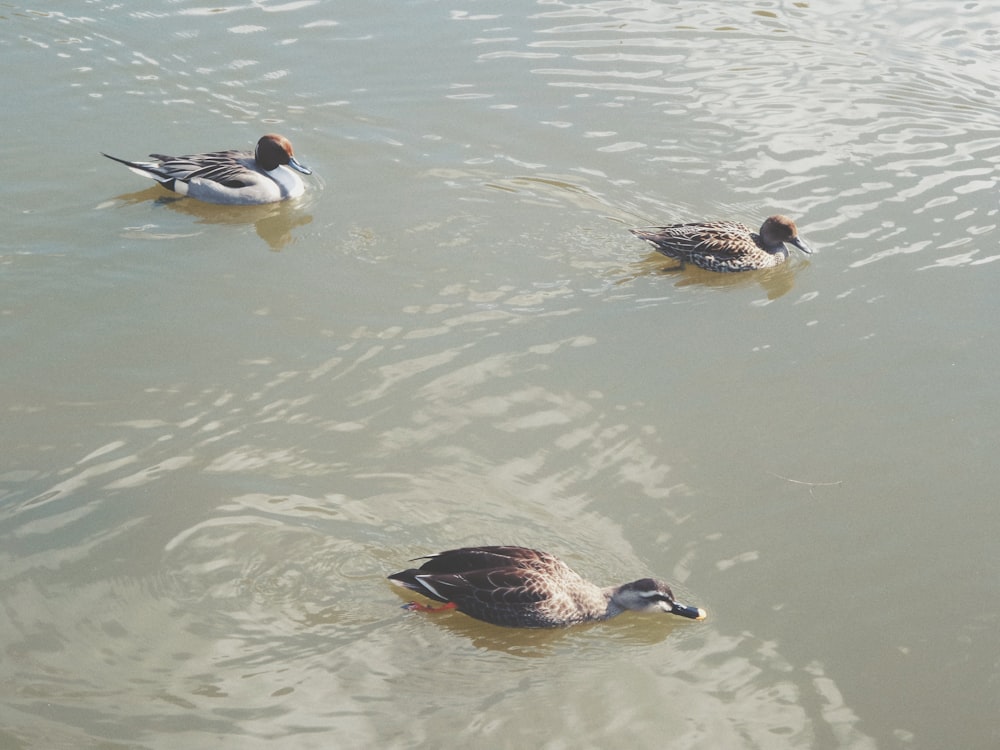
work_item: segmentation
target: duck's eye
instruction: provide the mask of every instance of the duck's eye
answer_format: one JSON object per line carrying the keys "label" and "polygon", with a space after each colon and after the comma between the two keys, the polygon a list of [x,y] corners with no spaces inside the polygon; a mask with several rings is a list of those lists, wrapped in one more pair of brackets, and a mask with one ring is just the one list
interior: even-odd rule
{"label": "duck's eye", "polygon": [[664,594],[658,591],[645,591],[639,593],[642,597],[654,603],[661,602],[671,604],[673,603],[672,599],[668,597]]}

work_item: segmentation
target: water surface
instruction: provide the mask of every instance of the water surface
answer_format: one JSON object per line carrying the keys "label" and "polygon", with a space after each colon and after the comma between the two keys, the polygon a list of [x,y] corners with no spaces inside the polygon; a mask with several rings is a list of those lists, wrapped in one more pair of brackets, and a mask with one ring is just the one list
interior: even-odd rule
{"label": "water surface", "polygon": [[[86,4],[72,10],[6,6],[1,41],[11,74],[0,85],[7,106],[0,323],[5,350],[0,505],[0,745],[12,747],[477,747],[990,748],[998,742],[998,593],[994,451],[998,436],[996,314],[999,12],[984,3],[792,3],[528,2],[451,6],[429,1],[404,3]],[[418,555],[471,543],[522,543],[553,551],[600,584],[657,574],[710,614],[704,623],[624,615],[610,623],[551,633],[502,630],[455,615],[408,614],[384,577]],[[101,157],[245,146],[272,130],[285,134],[314,174],[306,197],[288,205],[236,210],[184,202]],[[816,253],[767,272],[731,277],[671,268],[625,231],[632,226],[714,217],[757,222],[778,211],[793,216]]]}

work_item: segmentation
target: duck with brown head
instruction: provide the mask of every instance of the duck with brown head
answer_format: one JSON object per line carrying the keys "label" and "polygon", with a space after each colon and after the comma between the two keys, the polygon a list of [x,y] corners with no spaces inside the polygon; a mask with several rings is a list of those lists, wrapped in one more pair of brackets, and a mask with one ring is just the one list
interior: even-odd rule
{"label": "duck with brown head", "polygon": [[787,242],[808,255],[813,250],[800,238],[794,221],[784,216],[776,215],[765,219],[758,233],[742,223],[726,221],[679,224],[631,230],[634,235],[650,243],[659,252],[684,264],[688,262],[706,270],[720,272],[740,272],[774,267],[785,262],[788,257]]}
{"label": "duck with brown head", "polygon": [[296,173],[311,174],[311,170],[296,160],[291,144],[283,135],[269,134],[260,138],[253,152],[238,150],[219,151],[175,157],[162,154],[151,154],[152,161],[131,161],[104,154],[108,158],[128,166],[135,173],[155,180],[169,190],[207,203],[231,205],[257,205],[277,202],[302,195],[306,187]]}

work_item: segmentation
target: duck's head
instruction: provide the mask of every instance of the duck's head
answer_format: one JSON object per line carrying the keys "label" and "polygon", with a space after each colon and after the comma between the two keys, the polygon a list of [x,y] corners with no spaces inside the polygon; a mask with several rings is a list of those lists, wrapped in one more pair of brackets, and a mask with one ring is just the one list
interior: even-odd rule
{"label": "duck's head", "polygon": [[762,225],[759,233],[765,247],[769,250],[780,248],[786,242],[793,245],[806,254],[812,253],[811,249],[798,235],[797,228],[793,220],[785,216],[775,215],[767,218]]}
{"label": "duck's head", "polygon": [[703,609],[686,605],[675,600],[670,586],[665,582],[649,578],[644,578],[618,587],[612,594],[612,600],[615,604],[623,609],[644,612],[665,612],[696,620],[706,619],[707,614]]}
{"label": "duck's head", "polygon": [[304,174],[312,174],[311,169],[303,165],[295,159],[293,149],[289,140],[283,136],[275,134],[269,134],[260,138],[255,149],[255,160],[260,167],[269,172],[282,165],[286,165]]}

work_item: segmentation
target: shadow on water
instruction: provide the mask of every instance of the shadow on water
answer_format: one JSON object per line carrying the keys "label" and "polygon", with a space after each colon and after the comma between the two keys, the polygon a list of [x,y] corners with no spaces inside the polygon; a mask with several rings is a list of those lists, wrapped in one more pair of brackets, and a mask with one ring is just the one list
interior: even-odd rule
{"label": "shadow on water", "polygon": [[[424,620],[452,634],[469,640],[475,648],[517,656],[535,658],[549,656],[561,648],[586,648],[587,644],[600,644],[602,650],[607,648],[607,642],[611,641],[621,646],[649,646],[663,642],[679,627],[701,627],[672,618],[626,612],[611,620],[559,628],[508,628],[480,621],[454,610],[430,613],[405,612],[405,604],[399,608],[405,618],[416,626],[423,626]],[[408,599],[405,592],[397,591],[401,599]]]}
{"label": "shadow on water", "polygon": [[757,285],[766,293],[768,300],[776,300],[794,289],[796,274],[810,265],[809,260],[799,260],[785,263],[774,268],[738,273],[718,273],[705,270],[691,264],[681,265],[656,253],[650,253],[646,258],[631,264],[629,272],[617,281],[615,285],[623,285],[640,278],[662,276],[674,279],[673,287],[678,288],[693,286],[717,289],[743,288]]}
{"label": "shadow on water", "polygon": [[[313,220],[312,214],[304,212],[302,200],[254,206],[229,206],[206,203],[169,193],[156,185],[145,190],[119,195],[114,200],[120,202],[120,207],[150,202],[158,208],[164,207],[183,215],[194,217],[197,224],[224,226],[252,226],[260,239],[273,251],[280,251],[295,241],[294,229],[310,224]],[[129,229],[129,235],[154,239],[173,238],[179,235],[175,232],[165,234],[155,231],[155,225],[146,225],[137,234],[134,227]],[[113,205],[109,202],[101,205],[102,209]]]}

